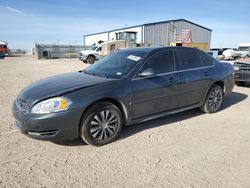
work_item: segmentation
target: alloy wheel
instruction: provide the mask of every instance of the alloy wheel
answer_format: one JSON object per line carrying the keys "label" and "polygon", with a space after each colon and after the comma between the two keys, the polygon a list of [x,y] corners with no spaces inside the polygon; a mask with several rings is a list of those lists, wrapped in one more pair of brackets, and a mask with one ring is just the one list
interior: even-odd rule
{"label": "alloy wheel", "polygon": [[94,57],[90,56],[92,57],[88,57],[87,61],[89,64],[93,64],[95,60]]}
{"label": "alloy wheel", "polygon": [[210,92],[208,101],[208,105],[211,111],[217,111],[220,107],[222,103],[223,95],[223,94],[221,89],[217,87],[218,88],[216,88]]}
{"label": "alloy wheel", "polygon": [[118,120],[115,114],[108,110],[104,110],[106,111],[102,111],[97,114],[96,113],[90,123],[90,132],[93,138],[99,140],[106,140],[114,135],[118,127]]}

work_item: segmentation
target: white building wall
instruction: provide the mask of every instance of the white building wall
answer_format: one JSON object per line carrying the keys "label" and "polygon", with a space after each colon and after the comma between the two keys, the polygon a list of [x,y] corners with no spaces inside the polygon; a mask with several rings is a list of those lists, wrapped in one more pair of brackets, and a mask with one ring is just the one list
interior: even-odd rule
{"label": "white building wall", "polygon": [[95,43],[96,43],[101,40],[104,41],[108,41],[108,32],[104,33],[97,34],[86,36],[84,38],[84,42],[85,44],[83,45],[89,46],[94,44]]}
{"label": "white building wall", "polygon": [[144,42],[142,40],[142,26],[138,26],[140,27],[137,27],[126,29],[117,30],[110,32],[109,41],[116,40],[116,33],[120,32],[129,31],[137,32],[137,38],[136,43],[140,43]]}
{"label": "white building wall", "polygon": [[97,34],[90,35],[84,36],[84,45],[89,46],[94,44],[101,40],[104,41],[109,41],[116,40],[116,33],[119,32],[130,31],[137,32],[137,38],[136,43],[143,43],[143,33],[142,35],[143,29],[142,31],[143,26],[138,26],[140,27],[136,27],[125,29],[116,30],[109,32],[105,32]]}

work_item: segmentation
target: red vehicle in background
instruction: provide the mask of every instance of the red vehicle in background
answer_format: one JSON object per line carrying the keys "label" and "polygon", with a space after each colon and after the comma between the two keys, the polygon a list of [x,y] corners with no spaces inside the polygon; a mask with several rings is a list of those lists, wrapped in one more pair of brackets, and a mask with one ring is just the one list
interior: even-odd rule
{"label": "red vehicle in background", "polygon": [[0,57],[4,57],[8,54],[8,50],[7,43],[6,41],[1,41],[0,39]]}

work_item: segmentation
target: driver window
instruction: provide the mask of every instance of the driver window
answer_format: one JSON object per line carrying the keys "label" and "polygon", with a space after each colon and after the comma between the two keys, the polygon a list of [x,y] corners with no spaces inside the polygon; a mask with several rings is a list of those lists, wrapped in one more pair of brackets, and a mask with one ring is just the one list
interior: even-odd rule
{"label": "driver window", "polygon": [[171,51],[164,51],[166,52],[161,52],[151,57],[148,62],[144,65],[143,70],[149,68],[153,69],[156,75],[166,73],[175,71],[174,70],[174,65],[173,56]]}

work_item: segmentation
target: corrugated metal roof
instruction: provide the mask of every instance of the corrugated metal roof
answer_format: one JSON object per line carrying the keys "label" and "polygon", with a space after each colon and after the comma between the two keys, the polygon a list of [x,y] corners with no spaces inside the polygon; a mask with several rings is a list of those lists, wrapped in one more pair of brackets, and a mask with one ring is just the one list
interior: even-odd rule
{"label": "corrugated metal roof", "polygon": [[111,30],[100,32],[95,33],[91,34],[83,35],[85,36],[89,36],[99,34],[108,33],[106,32],[111,32],[119,30],[128,29],[138,27],[144,26],[142,25],[135,25],[137,26],[132,26],[128,27],[120,28],[112,30]]}
{"label": "corrugated metal roof", "polygon": [[175,22],[184,21],[197,26],[207,30],[212,31],[211,29],[205,27],[195,23],[187,20],[185,19],[177,19],[173,20],[163,21],[157,22],[144,24],[144,26],[151,25],[159,24],[164,23]]}
{"label": "corrugated metal roof", "polygon": [[101,32],[94,33],[90,34],[84,35],[84,37],[89,36],[100,34],[107,33],[107,32],[111,32],[119,30],[129,29],[132,28],[145,26],[152,25],[160,24],[164,23],[175,22],[184,21],[197,26],[207,30],[212,31],[211,29],[205,27],[195,23],[187,20],[185,19],[173,19],[175,20],[170,20],[157,22],[149,23],[138,25],[127,27],[115,29]]}

